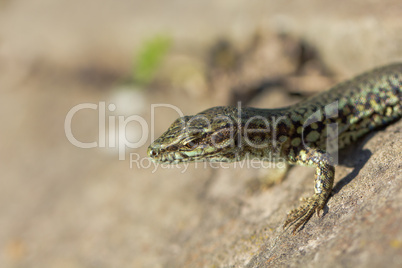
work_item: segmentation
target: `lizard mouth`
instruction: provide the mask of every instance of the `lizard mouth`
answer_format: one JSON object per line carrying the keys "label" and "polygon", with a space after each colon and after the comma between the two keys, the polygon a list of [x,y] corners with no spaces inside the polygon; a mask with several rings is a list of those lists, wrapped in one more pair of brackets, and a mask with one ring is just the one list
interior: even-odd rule
{"label": "lizard mouth", "polygon": [[206,149],[199,148],[195,150],[187,151],[169,151],[163,150],[159,148],[154,148],[150,146],[147,152],[148,156],[155,162],[162,163],[168,163],[173,164],[187,162],[203,162],[207,161],[212,162],[233,162],[233,159],[228,158],[223,155],[215,154],[217,153],[208,154]]}
{"label": "lizard mouth", "polygon": [[154,162],[161,163],[175,164],[179,163],[188,162],[232,162],[242,160],[238,157],[228,157],[224,155],[216,154],[206,154],[206,152],[201,150],[202,149],[190,151],[165,151],[158,148],[154,148],[150,146],[148,149],[148,155]]}
{"label": "lizard mouth", "polygon": [[149,147],[147,152],[149,157],[155,162],[163,163],[167,163],[174,164],[183,162],[196,161],[202,158],[202,156],[200,155],[195,155],[195,153],[191,152],[170,151],[170,152],[160,150],[160,149]]}

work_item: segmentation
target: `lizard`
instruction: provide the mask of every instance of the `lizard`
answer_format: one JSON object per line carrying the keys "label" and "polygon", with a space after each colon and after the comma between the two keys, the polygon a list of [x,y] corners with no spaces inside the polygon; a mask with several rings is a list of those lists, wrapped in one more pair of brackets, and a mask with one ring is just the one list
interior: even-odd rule
{"label": "lizard", "polygon": [[328,90],[288,107],[276,109],[261,109],[249,107],[220,106],[211,108],[192,116],[183,116],[174,121],[168,130],[150,145],[147,152],[149,157],[156,162],[176,164],[176,163],[202,161],[219,162],[233,162],[251,158],[266,159],[283,159],[290,164],[316,167],[315,177],[314,194],[304,199],[299,207],[289,212],[283,226],[293,226],[293,233],[306,224],[315,212],[319,216],[330,196],[334,181],[337,150],[348,146],[367,133],[396,121],[402,117],[402,63],[395,63],[368,71],[344,82],[339,83]]}

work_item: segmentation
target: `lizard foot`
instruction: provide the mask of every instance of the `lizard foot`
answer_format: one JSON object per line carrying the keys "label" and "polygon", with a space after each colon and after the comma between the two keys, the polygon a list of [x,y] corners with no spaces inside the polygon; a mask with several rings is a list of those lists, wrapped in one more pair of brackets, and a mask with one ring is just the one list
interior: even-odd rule
{"label": "lizard foot", "polygon": [[304,199],[302,204],[299,208],[291,210],[288,215],[283,227],[284,228],[289,225],[289,226],[294,224],[293,234],[295,234],[296,230],[301,226],[305,224],[311,217],[316,210],[319,217],[319,213],[323,208],[326,202],[326,198],[318,194],[314,194],[314,195]]}

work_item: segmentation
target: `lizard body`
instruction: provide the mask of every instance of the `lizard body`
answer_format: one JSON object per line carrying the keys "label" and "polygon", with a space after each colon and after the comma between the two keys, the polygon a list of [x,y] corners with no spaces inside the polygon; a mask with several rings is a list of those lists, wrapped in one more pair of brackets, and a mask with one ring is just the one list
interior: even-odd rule
{"label": "lizard body", "polygon": [[306,165],[315,167],[315,193],[306,199],[299,208],[290,211],[283,227],[294,224],[294,231],[307,222],[314,212],[320,213],[327,201],[333,186],[335,170],[334,153],[352,143],[365,134],[377,128],[390,124],[402,117],[402,63],[397,63],[372,70],[333,87],[329,90],[292,106],[278,109],[261,109],[224,106],[211,108],[193,116],[185,116],[177,119],[166,132],[149,146],[148,153],[153,161],[174,163],[199,161],[228,162],[240,161],[247,158],[272,159],[281,158],[292,164]]}

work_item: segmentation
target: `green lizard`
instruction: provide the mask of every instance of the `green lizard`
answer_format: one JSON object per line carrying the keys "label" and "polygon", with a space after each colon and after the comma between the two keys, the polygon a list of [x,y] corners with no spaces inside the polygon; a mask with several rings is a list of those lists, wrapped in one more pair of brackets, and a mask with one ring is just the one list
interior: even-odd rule
{"label": "green lizard", "polygon": [[177,119],[166,132],[149,146],[148,155],[153,161],[172,163],[201,161],[224,162],[240,161],[247,158],[272,159],[283,158],[289,163],[315,167],[315,193],[304,201],[300,207],[289,212],[283,227],[294,224],[293,232],[306,223],[316,211],[318,216],[327,201],[333,186],[335,170],[334,170],[336,151],[354,142],[366,133],[395,121],[402,117],[402,62],[375,69],[333,87],[329,90],[292,106],[279,109],[261,109],[223,106],[210,108],[194,116],[185,116]]}

